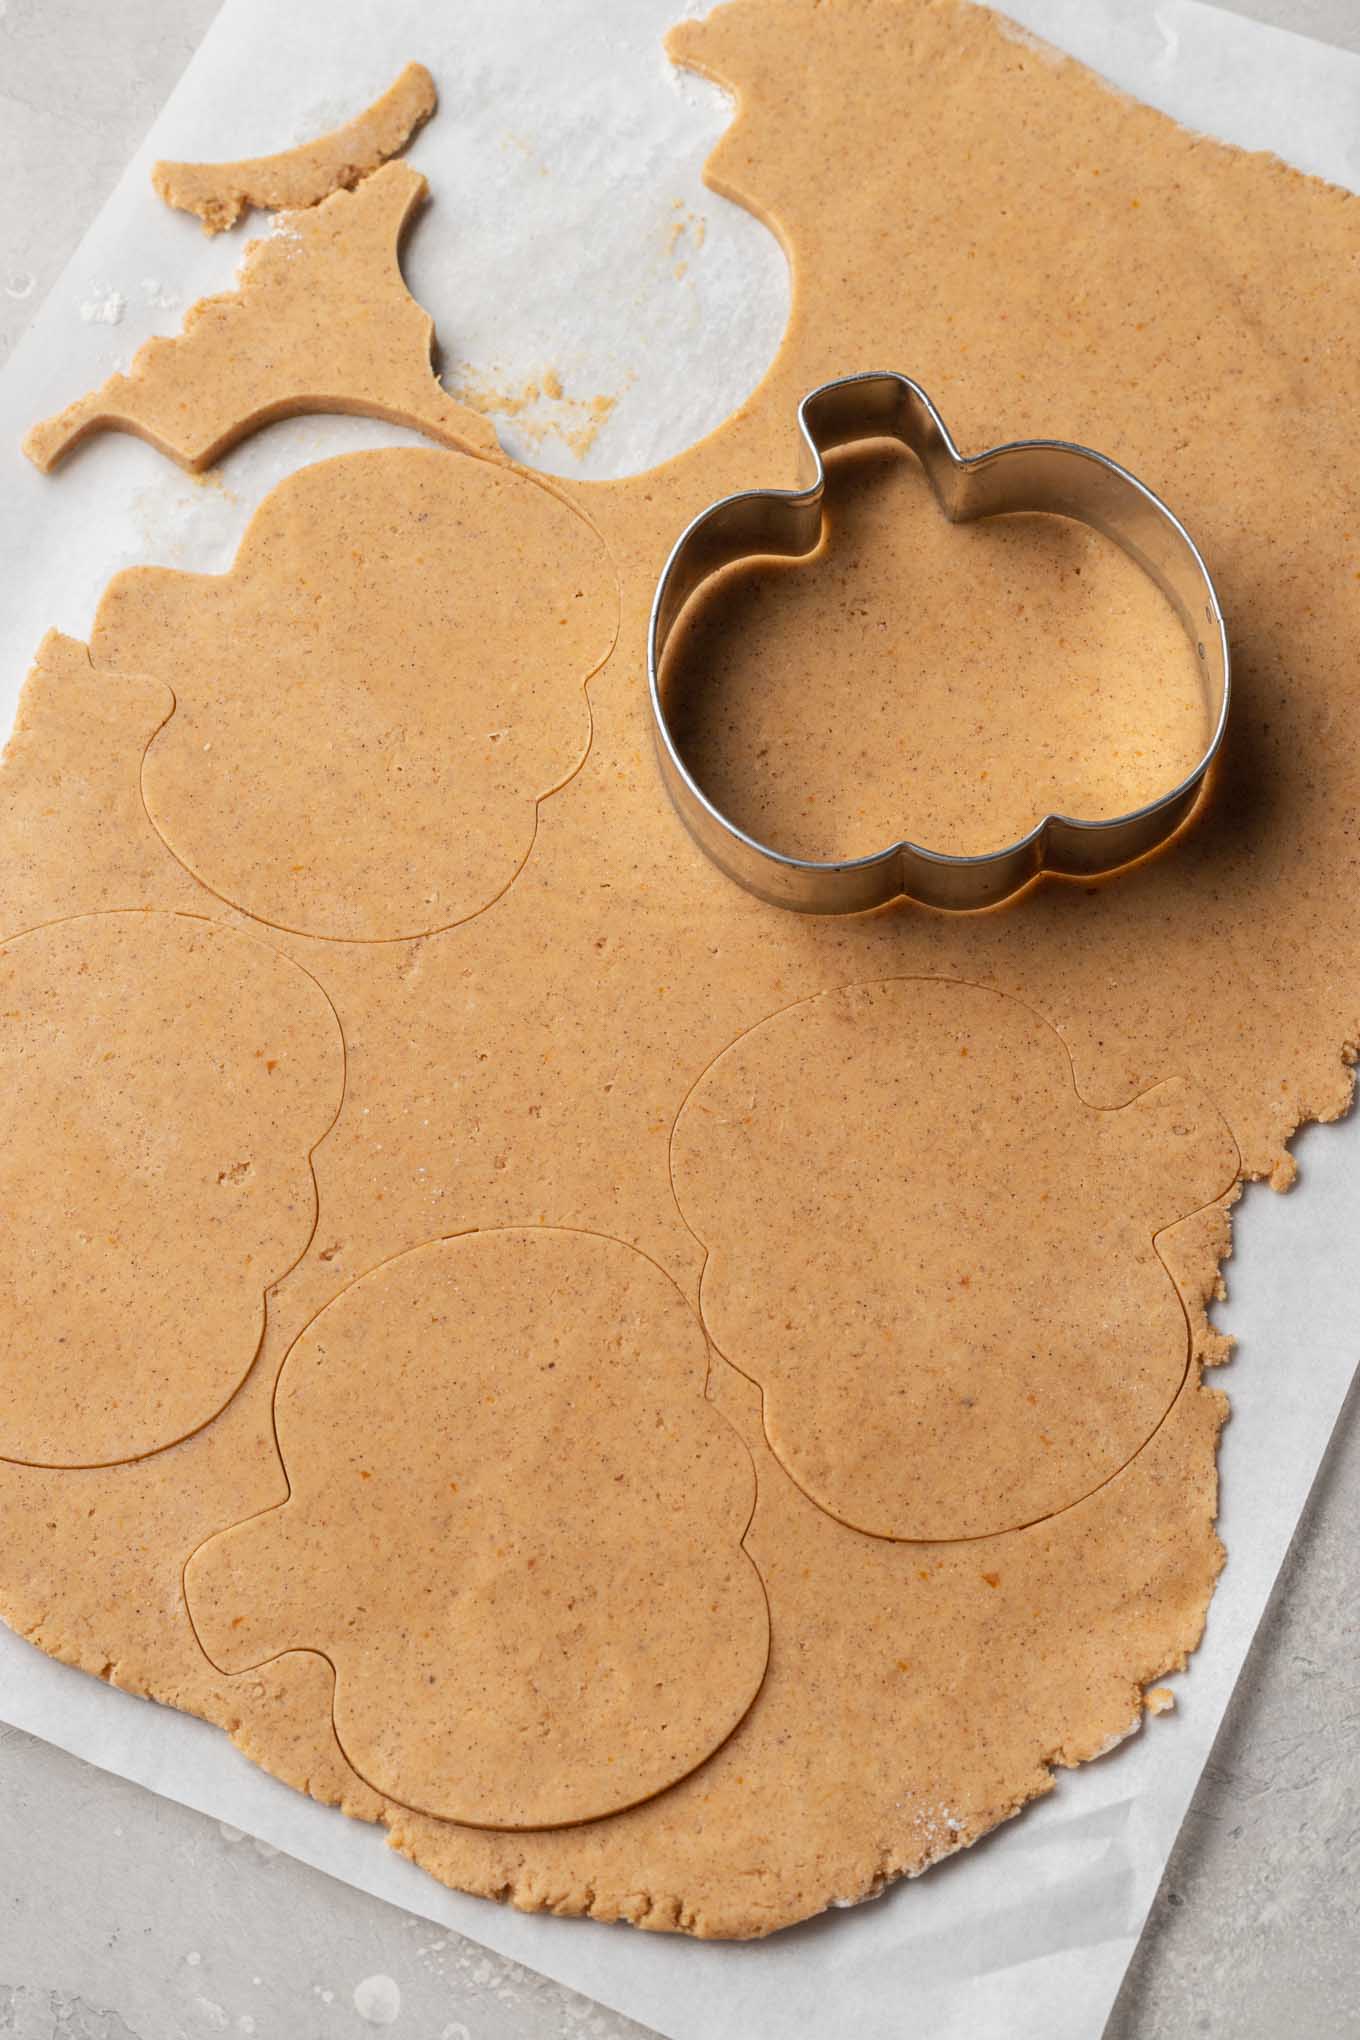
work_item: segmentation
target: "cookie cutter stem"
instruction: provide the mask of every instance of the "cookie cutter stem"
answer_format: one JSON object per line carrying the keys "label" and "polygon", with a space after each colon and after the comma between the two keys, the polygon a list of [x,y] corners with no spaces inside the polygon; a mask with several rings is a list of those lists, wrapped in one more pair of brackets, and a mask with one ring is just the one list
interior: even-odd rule
{"label": "cookie cutter stem", "polygon": [[[767,902],[806,912],[857,913],[905,895],[924,905],[959,911],[995,906],[1046,870],[1072,877],[1103,876],[1163,845],[1189,816],[1222,743],[1230,702],[1230,654],[1223,612],[1206,564],[1186,529],[1161,499],[1118,463],[1082,445],[1045,439],[1010,442],[971,456],[960,455],[936,407],[919,385],[897,372],[870,371],[825,383],[799,405],[800,486],[793,490],[752,490],[723,498],[699,514],[678,539],[660,576],[650,616],[647,677],[660,765],[672,801],[697,844],[728,876]],[[822,454],[857,441],[894,437],[918,456],[943,515],[955,524],[1018,511],[1051,513],[1089,525],[1121,547],[1154,581],[1174,609],[1195,651],[1209,736],[1195,767],[1167,793],[1131,812],[1095,821],[1051,812],[1017,841],[995,852],[966,856],[940,852],[905,839],[867,857],[823,862],[792,857],[759,842],[727,818],[704,793],[680,752],[667,719],[660,677],[666,646],[685,604],[710,576],[745,557],[805,557],[820,543],[825,480]]]}

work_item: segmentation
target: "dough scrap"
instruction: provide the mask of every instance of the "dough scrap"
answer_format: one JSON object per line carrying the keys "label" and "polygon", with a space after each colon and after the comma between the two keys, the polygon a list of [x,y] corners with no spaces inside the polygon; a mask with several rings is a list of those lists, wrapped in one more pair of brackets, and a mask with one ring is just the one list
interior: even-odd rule
{"label": "dough scrap", "polygon": [[103,595],[91,644],[97,665],[156,676],[173,687],[176,706],[147,749],[141,775],[148,816],[172,851],[213,893],[272,926],[345,941],[413,939],[481,912],[514,880],[534,845],[539,803],[578,770],[591,738],[584,683],[613,648],[618,602],[613,567],[590,524],[549,489],[507,466],[406,447],[344,456],[300,470],[271,492],[252,518],[232,569],[218,577],[141,567],[118,574]]}
{"label": "dough scrap", "polygon": [[343,1084],[343,1048],[334,1012],[319,988],[299,967],[254,940],[197,918],[135,911],[53,922],[0,944],[0,1284],[8,1300],[0,1333],[0,1457],[49,1466],[98,1466],[163,1450],[212,1419],[237,1389],[260,1348],[266,1293],[305,1252],[316,1216],[310,1154],[337,1116]]}
{"label": "dough scrap", "polygon": [[447,397],[432,371],[433,321],[408,293],[396,258],[400,240],[428,188],[424,177],[403,163],[388,163],[351,191],[340,190],[307,211],[281,214],[272,234],[247,244],[235,291],[200,300],[188,310],[179,337],[152,337],[138,349],[128,374],[120,374],[30,429],[23,442],[24,453],[45,473],[91,433],[110,428],[138,435],[190,472],[202,471],[244,436],[269,422],[304,411],[360,414],[410,426],[455,449],[502,459],[492,424]]}
{"label": "dough scrap", "polygon": [[441,1817],[501,1828],[549,1827],[593,1819],[644,1800],[690,1773],[725,1740],[752,1704],[765,1673],[769,1631],[763,1588],[741,1545],[755,1493],[751,1459],[733,1429],[703,1398],[708,1350],[698,1321],[673,1282],[641,1254],[597,1235],[542,1229],[470,1234],[416,1248],[361,1279],[308,1327],[285,1361],[274,1403],[279,1442],[292,1493],[281,1507],[227,1531],[194,1553],[185,1574],[190,1613],[209,1656],[233,1672],[295,1647],[321,1649],[335,1667],[335,1730],[354,1769],[393,1799]]}
{"label": "dough scrap", "polygon": [[348,123],[307,143],[266,156],[221,163],[158,160],[151,171],[152,186],[167,205],[197,215],[210,236],[232,227],[247,208],[290,212],[315,205],[335,191],[350,188],[404,148],[437,107],[434,79],[423,65],[410,62],[382,95]]}
{"label": "dough scrap", "polygon": [[[710,1393],[747,1442],[757,1469],[756,1511],[745,1541],[770,1596],[772,1653],[756,1704],[706,1764],[650,1801],[593,1823],[506,1834],[399,1808],[353,1771],[335,1737],[330,1667],[305,1650],[229,1678],[198,1647],[181,1591],[184,1561],[207,1538],[287,1498],[270,1419],[276,1367],[308,1322],[360,1272],[439,1234],[527,1222],[594,1230],[649,1253],[696,1304],[703,1252],[681,1220],[667,1169],[670,1134],[688,1089],[725,1047],[782,1007],[870,979],[946,974],[1020,998],[1059,1030],[1082,1098],[1114,1107],[1177,1074],[1202,1089],[1233,1130],[1246,1176],[1284,1175],[1292,1130],[1346,1109],[1360,1029],[1360,908],[1353,819],[1360,806],[1360,705],[1344,652],[1360,633],[1352,475],[1360,409],[1355,199],[1261,158],[1215,144],[1008,40],[984,9],[937,0],[745,0],[673,35],[671,48],[740,97],[709,179],[777,226],[799,280],[783,352],[742,412],[686,455],[643,477],[562,489],[601,530],[623,590],[618,650],[589,686],[595,733],[583,768],[542,810],[534,856],[492,910],[419,943],[350,945],[271,935],[326,986],[346,1024],[346,1108],[315,1158],[322,1213],[311,1251],[272,1296],[262,1358],[217,1419],[166,1454],[78,1474],[0,1463],[0,1611],[19,1632],[67,1662],[215,1721],[275,1776],[387,1829],[394,1846],[450,1885],[522,1906],[710,1936],[763,1935],[961,1849],[1130,1730],[1144,1695],[1197,1646],[1217,1570],[1215,1442],[1225,1403],[1200,1377],[1228,1348],[1205,1318],[1229,1241],[1225,1198],[1157,1238],[1190,1320],[1193,1362],[1165,1422],[1115,1479],[1071,1509],[995,1539],[923,1547],[862,1536],[809,1502],[767,1449],[756,1388],[715,1354]],[[1013,434],[1070,436],[1119,457],[1177,507],[1215,570],[1236,645],[1233,731],[1215,795],[1173,850],[1104,885],[1037,887],[1014,911],[946,917],[905,909],[818,923],[755,903],[705,862],[660,796],[641,672],[650,593],[677,531],[722,493],[795,481],[789,417],[805,390],[848,367],[879,362],[917,374],[969,447]],[[36,676],[0,796],[16,817],[73,793],[69,828],[21,868],[0,859],[0,926],[27,926],[44,911],[149,905],[226,915],[128,803],[164,688],[105,668]]]}
{"label": "dough scrap", "polygon": [[1177,1398],[1190,1360],[1187,1315],[1154,1245],[1156,1233],[1227,1193],[1238,1178],[1238,1152],[1216,1110],[1191,1086],[1172,1078],[1118,1110],[1095,1111],[1079,1099],[1059,1036],[1028,1008],[993,991],[937,977],[852,986],[787,1008],[742,1036],[708,1068],[685,1100],[672,1139],[672,1173],[682,1214],[708,1249],[701,1295],[705,1325],[724,1358],[760,1383],[770,1448],[809,1497],[843,1522],[880,1537],[926,1541],[992,1536],[1070,1507],[1134,1458]]}

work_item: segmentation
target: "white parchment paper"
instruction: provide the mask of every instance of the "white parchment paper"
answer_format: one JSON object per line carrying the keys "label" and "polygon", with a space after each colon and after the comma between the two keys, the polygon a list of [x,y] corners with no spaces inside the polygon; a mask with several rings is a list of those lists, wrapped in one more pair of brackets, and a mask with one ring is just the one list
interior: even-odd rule
{"label": "white parchment paper", "polygon": [[[136,560],[218,571],[228,564],[253,506],[284,473],[328,453],[409,436],[362,420],[302,419],[275,426],[227,458],[217,483],[194,484],[137,440],[97,439],[53,479],[41,479],[16,452],[23,429],[126,362],[146,333],[177,330],[185,304],[229,283],[245,234],[211,240],[154,200],[147,173],[155,155],[229,156],[274,149],[348,116],[417,56],[437,73],[442,110],[412,150],[435,192],[404,263],[416,294],[436,315],[449,375],[519,397],[553,370],[564,396],[527,404],[500,422],[510,451],[557,472],[611,476],[649,466],[715,426],[752,390],[776,349],[789,304],[784,257],[766,229],[701,187],[700,165],[729,116],[721,94],[671,72],[659,44],[680,0],[340,0],[228,0],[191,68],[0,380],[0,727],[8,729],[22,672],[49,624],[85,636],[109,573]],[[1360,1225],[1360,1119],[1301,1137],[1302,1184],[1285,1200],[1254,1188],[1240,1209],[1232,1302],[1221,1318],[1242,1344],[1223,1380],[1236,1409],[1224,1441],[1222,1530],[1231,1555],[1200,1654],[1176,1685],[1179,1707],[1107,1758],[1061,1778],[1053,1795],[980,1845],[873,1903],[750,1946],[700,1945],[580,1922],[524,1917],[447,1891],[387,1850],[380,1833],[313,1804],[251,1767],[218,1732],[56,1665],[0,1627],[0,1717],[571,1984],[678,2040],[801,2040],[811,2026],[863,2040],[1092,2040],[1101,2030],[1349,1384],[1360,1343],[1349,1270]],[[1360,59],[1189,0],[1009,0],[1008,14],[1187,123],[1360,189]],[[583,457],[573,445],[599,395],[617,400]]]}

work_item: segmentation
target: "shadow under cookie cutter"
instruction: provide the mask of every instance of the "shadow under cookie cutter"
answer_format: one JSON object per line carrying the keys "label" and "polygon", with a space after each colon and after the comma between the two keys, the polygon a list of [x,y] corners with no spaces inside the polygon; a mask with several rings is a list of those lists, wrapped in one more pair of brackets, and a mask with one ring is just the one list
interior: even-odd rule
{"label": "shadow under cookie cutter", "polygon": [[[732,879],[767,902],[805,912],[850,913],[877,907],[901,895],[931,907],[968,911],[996,905],[1045,871],[1082,878],[1114,872],[1165,843],[1189,815],[1221,746],[1230,705],[1230,655],[1222,608],[1204,560],[1184,526],[1156,495],[1116,462],[1086,447],[1059,441],[1025,440],[962,457],[926,392],[904,375],[883,370],[837,379],[815,389],[798,405],[803,486],[795,490],[753,490],[723,498],[696,516],[675,544],[657,584],[648,633],[648,681],[662,776],[681,818],[701,849]],[[1096,821],[1049,813],[1018,840],[992,853],[960,855],[937,852],[905,839],[867,857],[821,862],[788,856],[753,839],[716,808],[690,771],[671,732],[663,700],[661,671],[666,645],[685,604],[709,576],[745,557],[807,555],[820,543],[825,479],[822,455],[836,447],[876,438],[896,438],[918,456],[942,513],[955,524],[1008,512],[1046,512],[1084,522],[1115,542],[1145,571],[1168,599],[1195,649],[1205,709],[1206,745],[1194,768],[1167,793],[1131,812]]]}

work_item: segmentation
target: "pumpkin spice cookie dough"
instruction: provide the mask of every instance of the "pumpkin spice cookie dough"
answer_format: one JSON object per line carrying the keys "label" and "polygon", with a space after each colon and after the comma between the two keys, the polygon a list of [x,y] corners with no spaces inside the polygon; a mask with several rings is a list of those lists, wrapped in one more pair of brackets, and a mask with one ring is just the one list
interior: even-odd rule
{"label": "pumpkin spice cookie dough", "polygon": [[[281,485],[252,532],[287,529],[253,639],[213,633],[251,582],[252,534],[232,576],[120,578],[84,651],[50,648],[0,785],[7,811],[68,817],[0,875],[2,925],[145,906],[246,930],[311,976],[339,1013],[346,1049],[344,1108],[314,1157],[319,1218],[309,1251],[269,1293],[261,1356],[211,1423],[146,1459],[74,1469],[0,1463],[0,1607],[42,1648],[218,1723],[276,1776],[388,1828],[394,1845],[448,1884],[522,1905],[704,1935],[758,1936],[924,1868],[979,1837],[1141,1722],[1146,1693],[1198,1645],[1218,1568],[1216,1442],[1226,1403],[1202,1378],[1227,1345],[1208,1322],[1240,1177],[1289,1178],[1293,1130],[1346,1109],[1360,1024],[1360,923],[1352,819],[1360,799],[1360,706],[1346,664],[1360,621],[1347,494],[1360,428],[1356,202],[1277,163],[1195,137],[952,0],[740,0],[673,33],[672,52],[738,96],[709,181],[770,223],[792,255],[796,294],[783,350],[756,394],[718,433],[649,475],[553,490],[580,522],[467,523],[440,602],[375,623],[382,576],[406,586],[415,539],[397,491],[388,524],[342,462]],[[921,378],[967,446],[1056,434],[1108,451],[1175,505],[1209,558],[1235,638],[1233,725],[1210,799],[1170,850],[1099,884],[1045,882],[1003,911],[951,916],[910,907],[811,921],[761,904],[722,877],[684,835],[656,772],[644,679],[647,614],[661,565],[690,516],[728,491],[793,482],[797,401],[829,377],[885,362]],[[406,1501],[365,1459],[386,1540],[430,1555],[433,1480],[459,1436],[437,1394],[426,1438],[384,1422],[383,1357],[411,1316],[366,1329],[362,1299],[446,1257],[434,1244],[497,1234],[594,1236],[662,1271],[709,1334],[707,1398],[685,1408],[714,1502],[705,1566],[754,1567],[768,1607],[768,1665],[736,1601],[696,1611],[738,1639],[741,1677],[701,1694],[681,1675],[675,1748],[619,1746],[626,1790],[598,1795],[599,1714],[572,1710],[583,1795],[564,1808],[490,1793],[483,1722],[446,1734],[440,1695],[413,1688],[416,1645],[366,1676],[363,1621],[331,1594],[271,1605],[269,1524],[337,1509],[362,1541],[366,1496],[307,1476],[332,1390],[317,1348],[339,1326],[334,1410],[421,1475]],[[831,578],[902,646],[933,645],[1000,811],[1047,752],[1069,764],[1093,729],[1128,734],[1101,796],[1137,783],[1137,669],[1093,696],[1081,730],[1016,729],[1016,698],[1045,707],[1032,633],[1008,626],[1044,579],[1042,546],[1017,527],[981,577],[948,531],[924,572],[867,516]],[[285,682],[324,707],[327,659],[359,615],[379,697],[413,730],[409,844],[478,879],[467,919],[420,914],[363,849],[377,802],[398,797],[370,748],[336,766],[310,716],[261,760],[250,830],[229,841],[211,751],[176,752],[191,716],[235,716]],[[844,664],[809,660],[804,604],[762,616],[761,658],[779,700],[802,700],[813,790],[883,815],[900,795],[900,752],[886,743],[851,753]],[[486,660],[533,724],[589,679],[590,741],[511,781],[518,803],[537,802],[531,854],[513,870],[483,743],[500,722],[451,727],[443,709],[476,700],[478,669],[454,599],[488,625]],[[640,1306],[572,1359],[592,1385],[584,1411],[651,1410],[656,1455],[598,1452],[601,1479],[687,1513],[654,1319]],[[257,358],[224,409],[209,376],[165,443],[205,459],[228,425],[336,397],[307,363],[308,303],[279,288],[282,378]],[[834,1425],[870,1379],[920,1424],[950,1416],[958,1464],[923,1456],[929,1495]],[[515,1409],[576,1318],[569,1283],[524,1260],[502,1373]],[[540,1648],[562,1692],[588,1685],[600,1632],[529,1617],[533,1596],[486,1643],[530,1725],[523,1670]],[[298,219],[317,293],[345,303],[348,231],[414,174],[394,164]],[[561,533],[585,603],[618,586],[617,642],[606,601],[559,667],[542,656]],[[891,1052],[902,1027],[943,1117],[896,1150],[874,1115],[911,1086]],[[1039,1256],[1074,1348],[1019,1361],[1006,1340],[1016,1299],[1038,1311]],[[771,791],[751,692],[723,762],[758,811]],[[791,1218],[842,1307],[803,1310],[780,1227]],[[1149,613],[1127,633],[1149,676],[1177,672],[1179,626]],[[421,1382],[475,1385],[450,1322],[416,1350]],[[472,1535],[421,1580],[449,1603],[487,1560]],[[284,871],[282,849],[314,813],[335,870]],[[947,1363],[951,1310],[996,1371],[970,1388]],[[886,1051],[842,1058],[837,1102],[806,1028]],[[602,1508],[573,1443],[562,1497],[578,1527]],[[641,1616],[618,1641],[620,1679],[651,1663],[657,1634]],[[471,503],[493,469],[443,450],[450,494]],[[884,1366],[846,1348],[857,1300],[873,1306]],[[479,1480],[492,1492],[500,1405],[478,1405]],[[469,790],[442,839],[423,769]],[[916,1268],[925,1338],[897,1336],[901,1281]],[[961,617],[987,655],[951,672],[946,646]],[[389,413],[444,426],[407,377]],[[935,1228],[963,1213],[971,1236],[954,1268]],[[378,1717],[402,1710],[414,1744],[379,1748]],[[754,1510],[742,1533],[736,1451],[755,1467]],[[1034,1429],[1011,1465],[997,1410]],[[834,813],[809,840],[852,840],[856,816]],[[278,911],[286,880],[308,887],[303,914]],[[776,760],[782,789],[797,785],[793,735]],[[203,675],[236,657],[229,703]],[[352,548],[382,568],[321,572]],[[496,612],[516,531],[515,602]],[[854,1241],[875,1234],[859,1299]],[[1152,738],[1175,753],[1175,706]],[[388,329],[356,317],[355,347]]]}

